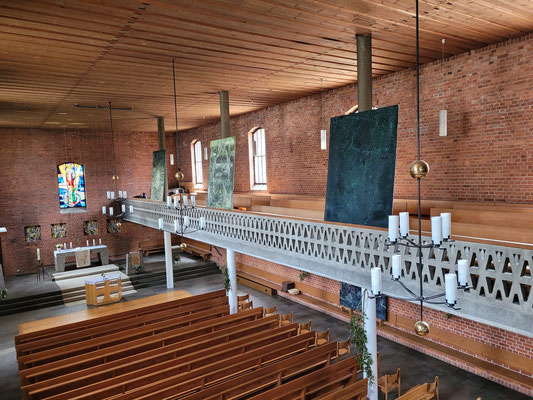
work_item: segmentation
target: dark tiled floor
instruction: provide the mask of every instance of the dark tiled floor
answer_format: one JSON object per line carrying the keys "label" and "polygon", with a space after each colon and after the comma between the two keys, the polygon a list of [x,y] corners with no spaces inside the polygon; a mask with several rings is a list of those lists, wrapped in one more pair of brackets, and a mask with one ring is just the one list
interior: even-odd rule
{"label": "dark tiled floor", "polygon": [[[438,374],[440,381],[440,400],[474,400],[480,395],[485,400],[525,400],[531,398],[440,361],[382,338],[378,338],[378,347],[381,357],[381,374],[393,372],[399,366],[402,371],[402,386],[404,390],[418,384],[431,380]],[[21,399],[15,354],[13,344],[13,337],[18,333],[16,324],[82,310],[87,307],[83,304],[73,306],[60,306],[7,316],[0,318],[0,386],[2,390],[1,400]],[[348,324],[334,318],[280,297],[272,297],[240,285],[238,290],[243,293],[249,293],[256,306],[269,306],[276,305],[279,313],[288,313],[293,310],[297,322],[306,322],[311,318],[314,330],[321,331],[330,329],[332,340],[345,340],[349,334]],[[176,289],[184,289],[194,295],[222,288],[222,275],[213,275],[176,283]],[[163,285],[139,290],[136,294],[123,297],[125,301],[161,293],[167,290]],[[396,398],[395,393],[391,393],[390,399]]]}

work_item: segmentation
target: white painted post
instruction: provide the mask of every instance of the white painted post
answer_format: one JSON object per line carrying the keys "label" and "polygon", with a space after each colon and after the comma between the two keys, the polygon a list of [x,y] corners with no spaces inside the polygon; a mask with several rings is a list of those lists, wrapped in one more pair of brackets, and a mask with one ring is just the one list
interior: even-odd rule
{"label": "white painted post", "polygon": [[226,250],[227,256],[227,268],[230,281],[230,286],[231,286],[230,290],[228,294],[230,309],[230,314],[238,313],[237,288],[237,278],[236,273],[235,254],[234,250],[228,249]]}
{"label": "white painted post", "polygon": [[166,275],[167,289],[174,289],[173,265],[172,248],[171,233],[164,230],[164,239],[165,257]]}
{"label": "white painted post", "polygon": [[377,343],[376,320],[376,298],[371,298],[367,295],[364,302],[364,309],[366,316],[364,320],[364,327],[368,340],[367,345],[367,349],[371,356],[372,360],[372,372],[374,379],[373,383],[368,385],[368,392],[367,396],[369,400],[377,400],[378,396],[377,381],[378,377],[377,364]]}

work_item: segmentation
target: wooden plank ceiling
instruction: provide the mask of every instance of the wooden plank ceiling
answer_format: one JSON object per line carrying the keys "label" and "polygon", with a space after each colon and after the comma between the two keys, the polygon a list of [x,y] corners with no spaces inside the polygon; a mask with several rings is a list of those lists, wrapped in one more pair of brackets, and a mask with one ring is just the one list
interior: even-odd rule
{"label": "wooden plank ceiling", "polygon": [[[195,127],[219,119],[218,90],[230,90],[230,112],[234,115],[301,97],[328,88],[339,87],[356,81],[356,58],[355,33],[373,33],[373,74],[377,76],[413,66],[415,59],[415,0],[32,0],[0,0],[0,127],[37,127],[106,128],[109,116],[102,110],[73,109],[72,104],[105,105],[111,100],[116,107],[133,107],[134,111],[115,111],[113,120],[120,130],[156,130],[155,115],[165,115],[167,129],[174,129],[171,59],[176,61],[179,122],[180,129]],[[421,0],[421,59],[423,63],[441,57],[441,39],[446,38],[445,55],[456,54],[533,31],[533,0]]]}

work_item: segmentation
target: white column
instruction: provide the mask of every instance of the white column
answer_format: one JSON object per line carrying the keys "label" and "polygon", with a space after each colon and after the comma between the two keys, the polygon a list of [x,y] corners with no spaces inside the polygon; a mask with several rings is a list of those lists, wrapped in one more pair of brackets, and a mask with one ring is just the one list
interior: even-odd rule
{"label": "white column", "polygon": [[369,400],[377,400],[378,396],[377,379],[378,381],[377,360],[377,344],[376,321],[376,298],[372,299],[365,295],[364,309],[366,316],[364,323],[364,327],[368,340],[367,345],[367,349],[371,356],[372,360],[372,373],[374,377],[374,380],[372,384],[368,383],[368,392],[367,396]]}
{"label": "white column", "polygon": [[230,307],[230,314],[238,313],[237,288],[237,278],[236,273],[235,254],[234,250],[226,249],[227,257],[227,267],[230,283],[231,288],[228,294],[228,298]]}
{"label": "white column", "polygon": [[165,257],[166,275],[167,289],[174,289],[173,266],[172,247],[171,234],[170,232],[164,231],[164,239]]}

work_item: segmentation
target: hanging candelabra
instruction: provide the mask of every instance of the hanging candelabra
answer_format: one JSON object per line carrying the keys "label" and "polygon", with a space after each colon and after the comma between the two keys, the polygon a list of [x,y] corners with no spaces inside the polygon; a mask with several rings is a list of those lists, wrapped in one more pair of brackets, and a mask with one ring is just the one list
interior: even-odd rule
{"label": "hanging candelabra", "polygon": [[[419,2],[416,0],[416,74],[417,126],[417,159],[409,167],[410,176],[417,180],[418,192],[418,235],[416,239],[409,237],[409,212],[401,212],[398,216],[394,215],[389,216],[388,238],[385,242],[386,247],[394,246],[395,251],[391,258],[392,266],[391,270],[392,280],[400,285],[410,295],[405,297],[388,296],[397,299],[418,302],[420,306],[420,320],[415,323],[414,330],[418,335],[423,336],[427,335],[430,329],[429,325],[423,318],[424,304],[443,305],[455,310],[460,310],[456,307],[457,301],[457,289],[469,291],[468,278],[469,261],[464,259],[458,260],[458,275],[452,272],[445,274],[445,289],[444,293],[428,296],[424,296],[423,273],[423,249],[432,249],[436,251],[443,251],[449,243],[453,242],[451,238],[451,213],[445,213],[431,217],[431,228],[432,238],[431,242],[423,242],[422,237],[421,210],[421,181],[429,171],[429,164],[421,159],[420,126],[420,76],[419,53]],[[417,293],[407,287],[401,280],[401,256],[397,250],[401,246],[416,249],[418,259],[417,266],[419,289]],[[382,296],[381,290],[382,286],[382,270],[375,266],[371,271],[372,298]]]}

